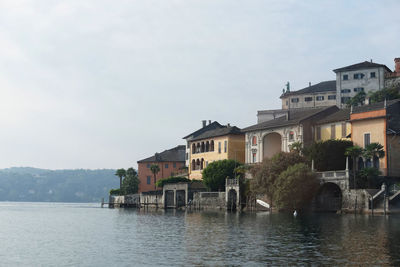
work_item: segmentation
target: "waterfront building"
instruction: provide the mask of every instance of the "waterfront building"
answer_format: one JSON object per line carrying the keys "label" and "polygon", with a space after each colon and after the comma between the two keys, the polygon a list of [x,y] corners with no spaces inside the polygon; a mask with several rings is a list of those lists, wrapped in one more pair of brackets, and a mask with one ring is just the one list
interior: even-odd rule
{"label": "waterfront building", "polygon": [[202,170],[210,163],[218,160],[233,159],[243,163],[245,156],[245,144],[244,135],[238,127],[229,125],[222,125],[217,122],[210,123],[207,125],[203,121],[203,127],[183,138],[187,140],[187,146],[188,170],[190,179],[202,179]]}
{"label": "waterfront building", "polygon": [[385,151],[385,157],[381,158],[382,159],[375,158],[371,161],[360,157],[357,164],[361,168],[365,166],[369,167],[373,166],[378,167],[384,176],[400,176],[400,100],[393,100],[356,107],[354,108],[350,115],[351,129],[351,139],[354,144],[364,148],[371,143],[378,143],[382,145]]}
{"label": "waterfront building", "polygon": [[246,142],[245,147],[245,163],[259,163],[265,158],[269,158],[282,151],[285,152],[290,152],[290,145],[296,142],[300,142],[306,146],[310,144],[314,141],[314,126],[316,122],[334,113],[339,110],[337,106],[329,106],[331,107],[326,107],[295,109],[287,109],[285,115],[272,120],[262,122],[242,129],[245,134],[245,138]]}
{"label": "waterfront building", "polygon": [[333,70],[336,74],[336,94],[337,106],[342,108],[346,106],[347,101],[358,93],[363,92],[367,93],[377,91],[383,89],[385,86],[385,77],[386,75],[393,72],[385,65],[375,63],[371,60],[351,65]]}
{"label": "waterfront building", "polygon": [[[138,161],[138,176],[140,181],[139,186],[139,193],[145,192],[152,191],[156,190],[155,182],[161,179],[176,175],[181,175],[186,173],[185,166],[185,145],[180,145],[170,149],[166,150],[160,153],[156,153],[152,156]],[[150,168],[154,164],[158,165],[160,170],[156,175],[156,181],[154,181],[154,176]]]}
{"label": "waterfront building", "polygon": [[400,58],[396,58],[394,59],[395,65],[394,71],[390,73],[386,73],[385,80],[385,86],[386,88],[395,87],[399,88],[400,86]]}
{"label": "waterfront building", "polygon": [[310,83],[308,87],[295,91],[290,91],[289,87],[281,96],[282,104],[282,109],[307,108],[311,108],[329,106],[336,105],[336,80],[326,81],[313,85]]}
{"label": "waterfront building", "polygon": [[347,140],[351,140],[350,136],[351,136],[350,110],[350,109],[346,108],[347,109],[341,109],[327,116],[316,122],[316,124],[314,127],[314,141],[324,141],[332,139]]}

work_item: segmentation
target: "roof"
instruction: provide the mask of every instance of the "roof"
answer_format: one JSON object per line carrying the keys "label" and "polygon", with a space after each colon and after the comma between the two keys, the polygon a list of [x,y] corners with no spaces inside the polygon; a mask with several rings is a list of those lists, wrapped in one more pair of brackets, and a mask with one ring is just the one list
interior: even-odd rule
{"label": "roof", "polygon": [[178,145],[178,146],[168,150],[166,150],[160,153],[156,153],[152,156],[138,161],[137,163],[150,162],[183,162],[185,161],[185,157],[186,149],[185,145]]}
{"label": "roof", "polygon": [[336,80],[332,80],[328,81],[324,81],[314,85],[309,86],[305,88],[295,91],[290,92],[286,92],[281,95],[281,98],[286,96],[293,95],[311,94],[325,92],[329,92],[331,91],[336,92]]}
{"label": "roof", "polygon": [[359,63],[336,69],[332,70],[336,73],[339,72],[356,70],[373,68],[382,67],[384,67],[387,71],[392,72],[387,66],[383,64],[379,64],[367,61],[366,61]]}
{"label": "roof", "polygon": [[[353,109],[352,113],[359,113],[373,111],[377,110],[384,109],[385,105],[385,102],[378,102],[372,104],[359,106],[353,107]],[[396,99],[394,100],[390,100],[386,102],[386,106],[388,107],[400,101],[400,99]]]}
{"label": "roof", "polygon": [[203,133],[206,131],[223,127],[223,126],[216,121],[214,121],[206,126],[199,129],[194,132],[191,133],[184,137],[182,138],[185,139],[186,139],[190,137],[194,138]]}
{"label": "roof", "polygon": [[333,122],[346,121],[350,119],[350,109],[346,108],[347,109],[341,109],[336,112],[325,117],[318,121],[317,124],[321,124]]}
{"label": "roof", "polygon": [[302,121],[311,117],[327,109],[331,108],[336,106],[328,106],[330,107],[308,108],[298,109],[294,109],[288,110],[289,116],[289,120],[286,119],[286,116],[281,117],[268,121],[256,124],[243,129],[242,128],[242,132],[249,132],[259,130],[278,128],[298,124]]}
{"label": "roof", "polygon": [[235,126],[222,126],[222,128],[210,130],[203,133],[189,140],[191,141],[195,141],[203,139],[205,139],[213,137],[223,136],[227,135],[234,134],[238,135],[243,134],[240,128],[239,128]]}

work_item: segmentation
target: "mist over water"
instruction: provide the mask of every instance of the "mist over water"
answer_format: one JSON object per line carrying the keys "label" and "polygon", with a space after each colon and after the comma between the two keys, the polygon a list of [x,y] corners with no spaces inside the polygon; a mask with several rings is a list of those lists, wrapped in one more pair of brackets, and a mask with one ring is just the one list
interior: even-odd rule
{"label": "mist over water", "polygon": [[116,209],[100,208],[100,204],[32,203],[0,202],[0,262],[2,266],[136,266],[207,265],[251,265],[256,266],[268,264],[280,265],[285,264],[364,265],[400,265],[400,257],[398,253],[400,247],[400,216],[339,215],[335,214],[300,214],[296,219],[289,214],[208,212],[148,211],[129,209]]}

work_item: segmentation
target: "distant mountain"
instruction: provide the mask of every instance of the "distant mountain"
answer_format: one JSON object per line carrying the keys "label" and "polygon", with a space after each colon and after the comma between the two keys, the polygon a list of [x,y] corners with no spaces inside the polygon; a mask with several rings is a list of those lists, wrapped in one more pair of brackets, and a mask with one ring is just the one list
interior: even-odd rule
{"label": "distant mountain", "polygon": [[51,170],[26,167],[11,167],[13,168],[0,169],[0,201],[52,202],[100,202],[103,197],[107,200],[110,188],[119,188],[119,179],[114,175],[116,170],[110,169],[86,170],[87,169],[64,170]]}

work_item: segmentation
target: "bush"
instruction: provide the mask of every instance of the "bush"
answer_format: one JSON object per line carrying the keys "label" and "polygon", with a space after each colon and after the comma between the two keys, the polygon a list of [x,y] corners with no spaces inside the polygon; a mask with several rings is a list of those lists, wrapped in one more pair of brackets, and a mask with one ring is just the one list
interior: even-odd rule
{"label": "bush", "polygon": [[162,187],[166,184],[172,183],[187,182],[191,182],[191,180],[185,177],[173,176],[170,177],[158,180],[156,183],[157,188],[158,187]]}
{"label": "bush", "polygon": [[225,181],[227,177],[231,178],[231,179],[235,177],[234,169],[242,164],[234,160],[230,160],[226,159],[227,160],[222,160],[216,161],[211,163],[204,169],[202,174],[203,182],[211,191],[225,191]]}
{"label": "bush", "polygon": [[110,195],[121,195],[121,190],[119,189],[111,189],[109,192]]}
{"label": "bush", "polygon": [[133,175],[127,175],[123,181],[121,191],[123,195],[134,194],[136,194],[138,191],[139,184],[140,182],[137,175],[135,174]]}
{"label": "bush", "polygon": [[302,151],[304,155],[309,161],[314,160],[314,165],[315,169],[319,171],[323,171],[344,170],[346,167],[346,159],[345,152],[347,148],[353,146],[353,144],[351,141],[343,140],[326,140],[328,141],[315,142],[311,146],[307,147]]}
{"label": "bush", "polygon": [[302,163],[297,163],[296,165],[290,166],[284,171],[280,174],[274,183],[273,188],[273,197],[276,207],[280,209],[290,209],[294,210],[303,208],[310,203],[319,185],[318,181],[315,175],[306,164]]}

